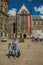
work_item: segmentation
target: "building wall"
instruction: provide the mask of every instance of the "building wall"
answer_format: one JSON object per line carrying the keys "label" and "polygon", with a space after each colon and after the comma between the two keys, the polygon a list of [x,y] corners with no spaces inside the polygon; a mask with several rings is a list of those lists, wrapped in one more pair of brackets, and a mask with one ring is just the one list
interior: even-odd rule
{"label": "building wall", "polygon": [[43,32],[43,19],[42,19],[38,16],[32,16],[32,22],[31,20],[32,24],[31,27],[32,25],[32,31],[35,30],[40,30],[38,31],[42,30]]}
{"label": "building wall", "polygon": [[[42,30],[43,31],[43,19],[40,18],[39,16],[33,16],[31,15],[31,34],[29,34],[28,30],[27,32],[23,32],[24,30],[21,31],[21,26],[19,26],[19,28],[18,27],[16,27],[17,29],[16,28],[17,38],[20,38],[20,35],[22,31],[22,37],[24,33],[27,35],[28,38],[32,33],[35,30],[39,30],[39,31]],[[15,21],[15,23],[17,23],[17,26],[19,24],[21,25],[21,23],[20,23],[20,18],[17,16],[17,22],[16,22],[16,16],[15,17],[13,16],[13,17],[9,17],[9,21],[11,21],[8,23],[12,26],[10,26],[11,27],[11,34],[15,34],[15,33],[13,33],[13,25]],[[18,33],[18,29],[20,30],[20,32]],[[24,23],[22,24],[22,28]],[[26,18],[25,18],[26,19]],[[26,26],[26,25],[25,25]],[[20,28],[20,29],[19,28]]]}
{"label": "building wall", "polygon": [[5,37],[7,34],[6,30],[8,21],[7,13],[8,15],[8,1],[6,0],[0,0],[0,37]]}
{"label": "building wall", "polygon": [[6,0],[0,0],[0,10],[5,13],[8,14],[8,1]]}

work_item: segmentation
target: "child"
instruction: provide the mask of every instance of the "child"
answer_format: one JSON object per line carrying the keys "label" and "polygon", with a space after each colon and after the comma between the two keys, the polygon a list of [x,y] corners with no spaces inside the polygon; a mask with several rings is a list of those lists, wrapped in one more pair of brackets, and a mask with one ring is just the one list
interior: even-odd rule
{"label": "child", "polygon": [[9,42],[8,49],[8,55],[9,59],[11,55],[12,57],[12,47],[10,43]]}

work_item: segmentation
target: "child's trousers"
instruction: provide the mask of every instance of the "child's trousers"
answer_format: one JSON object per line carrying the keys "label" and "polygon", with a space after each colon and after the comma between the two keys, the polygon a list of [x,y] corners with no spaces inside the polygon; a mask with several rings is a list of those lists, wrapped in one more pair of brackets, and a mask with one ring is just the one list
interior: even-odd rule
{"label": "child's trousers", "polygon": [[8,55],[9,59],[11,55],[12,57],[12,51],[9,51]]}

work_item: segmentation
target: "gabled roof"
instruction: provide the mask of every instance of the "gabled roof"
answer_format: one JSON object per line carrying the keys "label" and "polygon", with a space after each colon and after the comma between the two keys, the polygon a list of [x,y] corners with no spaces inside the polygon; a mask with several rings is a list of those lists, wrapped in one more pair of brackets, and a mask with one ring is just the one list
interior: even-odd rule
{"label": "gabled roof", "polygon": [[20,13],[24,10],[29,14],[31,14],[28,10],[26,6],[25,7],[24,3],[20,9],[17,14],[22,14]]}
{"label": "gabled roof", "polygon": [[0,12],[1,13],[7,17],[8,17],[8,15],[1,11]]}

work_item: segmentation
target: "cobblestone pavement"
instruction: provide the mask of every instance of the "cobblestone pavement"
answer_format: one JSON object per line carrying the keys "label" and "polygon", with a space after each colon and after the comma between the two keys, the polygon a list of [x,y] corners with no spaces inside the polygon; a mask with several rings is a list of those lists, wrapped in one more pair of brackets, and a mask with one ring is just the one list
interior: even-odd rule
{"label": "cobblestone pavement", "polygon": [[6,55],[8,52],[8,43],[12,41],[10,40],[7,41],[9,42],[0,42],[0,65],[43,65],[43,42],[39,42],[35,43],[37,42],[32,42],[31,40],[27,39],[26,38],[25,43],[19,43],[19,46],[21,53],[20,57],[15,59],[12,57],[11,56],[9,60],[8,57]]}

